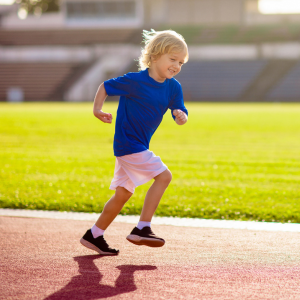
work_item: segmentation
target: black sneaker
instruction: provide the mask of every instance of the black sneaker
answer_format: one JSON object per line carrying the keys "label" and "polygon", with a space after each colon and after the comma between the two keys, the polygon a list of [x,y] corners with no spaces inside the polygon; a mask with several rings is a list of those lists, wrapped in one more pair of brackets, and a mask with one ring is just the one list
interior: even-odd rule
{"label": "black sneaker", "polygon": [[165,240],[156,236],[152,231],[150,227],[146,226],[148,227],[145,227],[141,230],[136,227],[132,230],[132,232],[128,235],[126,239],[132,243],[138,245],[145,245],[151,247],[161,247],[165,244]]}
{"label": "black sneaker", "polygon": [[97,252],[102,255],[118,255],[119,251],[119,250],[114,249],[110,248],[109,247],[103,236],[103,235],[96,238],[94,238],[92,234],[91,230],[90,228],[80,240],[80,243],[84,246]]}

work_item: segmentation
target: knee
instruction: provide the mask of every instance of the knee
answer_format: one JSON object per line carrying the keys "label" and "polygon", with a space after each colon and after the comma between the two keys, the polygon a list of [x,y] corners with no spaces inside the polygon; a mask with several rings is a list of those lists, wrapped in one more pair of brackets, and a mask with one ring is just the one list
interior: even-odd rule
{"label": "knee", "polygon": [[172,174],[168,169],[164,171],[164,172],[157,176],[157,179],[162,183],[167,186],[169,185],[172,179]]}
{"label": "knee", "polygon": [[125,202],[125,203],[129,200],[132,195],[132,193],[128,191],[128,190],[122,187],[117,187],[115,195],[116,195],[116,199],[117,198],[123,202]]}

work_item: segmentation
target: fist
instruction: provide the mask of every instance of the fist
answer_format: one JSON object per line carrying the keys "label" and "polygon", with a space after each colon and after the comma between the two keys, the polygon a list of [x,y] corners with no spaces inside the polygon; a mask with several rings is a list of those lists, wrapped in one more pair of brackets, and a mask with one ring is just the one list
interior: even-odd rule
{"label": "fist", "polygon": [[173,115],[175,116],[175,120],[178,125],[182,125],[186,123],[188,118],[186,114],[182,111],[178,109],[177,109],[173,111]]}
{"label": "fist", "polygon": [[105,123],[112,123],[112,115],[110,113],[106,113],[101,110],[94,110],[94,113],[95,117],[96,117],[100,120]]}

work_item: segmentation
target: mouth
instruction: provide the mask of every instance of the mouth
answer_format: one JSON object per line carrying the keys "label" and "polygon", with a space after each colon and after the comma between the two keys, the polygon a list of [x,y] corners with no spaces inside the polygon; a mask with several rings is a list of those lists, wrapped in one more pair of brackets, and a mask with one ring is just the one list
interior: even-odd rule
{"label": "mouth", "polygon": [[171,74],[174,75],[176,72],[174,70],[168,69]]}

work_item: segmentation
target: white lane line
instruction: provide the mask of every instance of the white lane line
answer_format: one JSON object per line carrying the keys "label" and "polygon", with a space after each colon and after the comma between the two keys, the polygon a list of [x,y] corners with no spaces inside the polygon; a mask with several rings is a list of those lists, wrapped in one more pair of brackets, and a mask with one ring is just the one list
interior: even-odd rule
{"label": "white lane line", "polygon": [[[300,232],[300,223],[287,223],[265,222],[246,221],[224,220],[203,219],[191,218],[165,217],[153,217],[152,224],[161,225],[168,225],[184,227],[194,227],[217,228],[238,229],[242,229],[264,231]],[[6,216],[40,218],[81,220],[96,221],[99,216],[99,213],[70,212],[50,211],[15,209],[0,209],[0,216]],[[126,216],[118,215],[115,220],[115,222],[124,223],[137,224],[140,216]]]}

